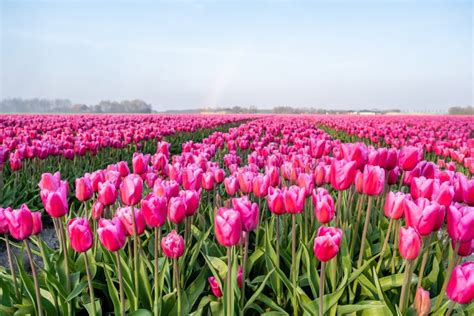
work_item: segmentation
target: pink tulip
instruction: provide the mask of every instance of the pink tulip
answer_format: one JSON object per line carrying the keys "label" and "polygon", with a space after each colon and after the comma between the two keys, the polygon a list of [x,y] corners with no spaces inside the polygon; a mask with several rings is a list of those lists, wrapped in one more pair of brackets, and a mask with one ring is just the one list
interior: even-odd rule
{"label": "pink tulip", "polygon": [[197,190],[201,187],[202,183],[202,179],[203,173],[202,169],[198,168],[193,169],[193,168],[188,167],[183,170],[182,177],[182,182],[184,189],[189,190]]}
{"label": "pink tulip", "polygon": [[122,203],[126,205],[137,205],[140,201],[142,196],[143,186],[143,181],[141,177],[135,174],[131,174],[124,178],[120,186],[120,191]]}
{"label": "pink tulip", "polygon": [[33,218],[31,212],[25,204],[23,204],[20,209],[16,209],[11,211],[5,211],[4,214],[8,223],[9,230],[9,234],[14,238],[18,240],[23,240],[31,236],[33,231]]}
{"label": "pink tulip", "polygon": [[428,316],[430,312],[431,309],[430,294],[429,292],[420,287],[420,288],[417,289],[415,297],[413,304],[413,306],[419,316]]}
{"label": "pink tulip", "polygon": [[465,176],[461,176],[460,181],[462,193],[463,201],[470,206],[474,206],[474,177],[469,180]]}
{"label": "pink tulip", "polygon": [[423,198],[419,198],[416,202],[416,204],[412,201],[407,200],[405,206],[405,218],[407,226],[415,227],[419,233],[423,236],[429,235],[430,233],[439,229],[442,225],[444,221],[445,213],[444,207],[435,202],[431,202],[428,200]]}
{"label": "pink tulip", "polygon": [[399,243],[399,247],[400,255],[404,258],[408,260],[412,260],[418,257],[422,244],[421,236],[416,230],[415,228],[411,227],[406,227],[408,228],[400,227]]}
{"label": "pink tulip", "polygon": [[175,181],[174,180],[166,181],[159,179],[157,179],[154,184],[153,189],[154,194],[161,197],[165,197],[169,200],[170,198],[175,197],[179,195],[179,184]]}
{"label": "pink tulip", "polygon": [[383,169],[378,166],[369,166],[369,165],[364,168],[363,177],[363,193],[371,196],[376,195],[380,195],[383,191],[385,180],[385,173],[384,169]]}
{"label": "pink tulip", "polygon": [[474,239],[474,229],[472,229],[474,226],[474,207],[465,206],[459,205],[454,206],[450,206],[447,211],[447,230],[449,235],[452,239],[461,241],[462,242],[469,241]]}
{"label": "pink tulip", "polygon": [[300,188],[304,188],[305,192],[305,196],[307,197],[311,195],[314,187],[313,177],[309,174],[305,173],[300,173],[297,179],[297,184]]}
{"label": "pink tulip", "polygon": [[93,234],[89,222],[86,218],[74,218],[68,221],[67,227],[67,231],[69,236],[70,242],[71,247],[77,252],[85,252],[91,248],[93,244]]}
{"label": "pink tulip", "polygon": [[38,185],[40,188],[40,190],[56,191],[59,187],[61,184],[61,177],[59,172],[56,172],[54,175],[50,173],[43,173],[41,177],[41,179]]}
{"label": "pink tulip", "polygon": [[117,190],[113,183],[109,182],[110,181],[106,181],[102,183],[99,183],[98,188],[98,198],[101,204],[105,206],[111,205],[114,204],[117,198],[118,194]]}
{"label": "pink tulip", "polygon": [[99,239],[104,247],[109,251],[114,252],[120,250],[124,245],[126,240],[126,236],[125,229],[122,223],[119,218],[114,218],[111,220],[103,219],[103,218],[99,220],[99,226],[97,232]]}
{"label": "pink tulip", "polygon": [[259,174],[253,178],[253,192],[256,197],[264,197],[268,194],[268,190],[270,183],[270,176],[266,175]]}
{"label": "pink tulip", "polygon": [[330,222],[334,217],[335,212],[334,207],[334,202],[331,196],[327,190],[323,188],[317,188],[319,189],[314,189],[312,195],[312,199],[314,207],[314,214],[319,223],[325,224]]}
{"label": "pink tulip", "polygon": [[75,195],[78,200],[82,202],[89,200],[92,197],[93,193],[92,183],[88,177],[83,177],[75,179]]}
{"label": "pink tulip", "polygon": [[258,205],[249,200],[247,196],[244,196],[240,198],[236,198],[232,199],[232,203],[233,209],[239,212],[241,217],[242,225],[242,230],[247,232],[255,230],[258,225],[259,216],[259,212]]}
{"label": "pink tulip", "polygon": [[449,299],[460,304],[469,304],[474,298],[474,262],[466,262],[462,264],[455,267],[452,273],[447,286],[447,295]]}
{"label": "pink tulip", "polygon": [[[474,239],[471,239],[473,240],[462,242],[461,241],[459,247],[458,251],[458,255],[463,257],[470,256],[473,252],[474,254]],[[457,248],[456,247],[456,240],[452,240],[451,244],[453,249]]]}
{"label": "pink tulip", "polygon": [[239,188],[237,178],[233,176],[230,176],[224,179],[224,184],[226,192],[229,196],[234,196]]}
{"label": "pink tulip", "polygon": [[43,227],[42,222],[42,216],[40,212],[31,212],[33,225],[32,234],[33,235],[37,235],[41,233]]}
{"label": "pink tulip", "polygon": [[68,213],[68,206],[67,202],[68,186],[67,182],[63,181],[55,191],[44,189],[40,191],[40,195],[45,209],[50,216],[57,218],[61,217]]}
{"label": "pink tulip", "polygon": [[303,209],[305,200],[305,189],[299,187],[295,185],[293,185],[288,188],[284,188],[283,193],[285,208],[286,212],[291,213],[301,213]]}
{"label": "pink tulip", "polygon": [[242,230],[242,222],[240,214],[238,211],[231,209],[224,208],[220,208],[217,213],[215,219],[215,233],[217,241],[223,246],[230,247],[239,244],[241,236]]}
{"label": "pink tulip", "polygon": [[407,201],[407,197],[404,193],[400,192],[396,192],[396,193],[390,191],[387,195],[386,198],[384,206],[384,215],[389,218],[393,219],[397,219],[401,218],[404,214],[406,206]]}
{"label": "pink tulip", "polygon": [[103,216],[104,206],[99,200],[96,200],[92,206],[91,213],[92,219],[97,220],[101,218]]}
{"label": "pink tulip", "polygon": [[141,208],[146,224],[150,227],[161,227],[166,222],[167,214],[167,199],[164,197],[158,197],[153,194],[149,194],[141,203]]}
{"label": "pink tulip", "polygon": [[253,184],[254,173],[249,171],[242,171],[244,172],[239,172],[237,175],[240,189],[243,194],[247,194],[251,193],[253,188],[252,184]]}
{"label": "pink tulip", "polygon": [[180,224],[184,219],[186,216],[186,207],[185,200],[181,197],[173,197],[169,200],[168,207],[168,217],[170,221],[176,224]]}
{"label": "pink tulip", "polygon": [[208,281],[210,285],[211,290],[214,296],[215,296],[218,298],[222,297],[222,292],[219,285],[216,280],[215,277],[212,276],[208,278]]}
{"label": "pink tulip", "polygon": [[451,204],[453,200],[454,196],[454,191],[453,186],[451,186],[449,182],[444,182],[439,186],[435,187],[435,189],[432,195],[432,200],[435,201],[441,205],[445,207],[449,207]]}
{"label": "pink tulip", "polygon": [[181,257],[184,253],[185,246],[183,237],[178,234],[177,234],[176,230],[172,230],[170,233],[161,239],[161,247],[165,256],[169,258],[177,258]]}
{"label": "pink tulip", "polygon": [[269,189],[267,197],[267,201],[268,207],[272,213],[277,215],[281,215],[285,213],[285,204],[284,200],[283,191],[277,188],[269,187]]}
{"label": "pink tulip", "polygon": [[422,160],[423,156],[423,152],[420,148],[412,146],[405,146],[400,150],[398,159],[399,165],[402,170],[409,171],[413,169],[418,163],[418,162]]}
{"label": "pink tulip", "polygon": [[416,177],[412,179],[410,187],[411,193],[413,199],[417,199],[420,197],[431,199],[432,194],[435,187],[435,181],[432,179],[428,179],[424,177]]}
{"label": "pink tulip", "polygon": [[134,230],[133,219],[132,215],[135,217],[136,229],[138,235],[143,234],[145,229],[145,219],[140,209],[132,209],[132,207],[125,207],[116,209],[115,217],[119,218],[123,225],[125,229],[128,236],[132,236],[135,235]]}
{"label": "pink tulip", "polygon": [[[9,231],[8,222],[5,215],[6,212],[11,212],[11,208],[5,208],[5,209],[0,207],[0,234],[7,234]],[[1,150],[1,146],[0,148]]]}
{"label": "pink tulip", "polygon": [[201,190],[197,191],[193,190],[186,190],[184,191],[180,191],[180,192],[179,196],[183,199],[186,207],[186,216],[193,216],[196,212],[199,207],[200,200],[201,196]]}
{"label": "pink tulip", "polygon": [[202,174],[202,188],[209,191],[213,189],[214,187],[214,174],[211,172],[206,172]]}
{"label": "pink tulip", "polygon": [[315,257],[322,262],[326,262],[330,260],[336,256],[339,251],[341,241],[343,233],[339,228],[322,226],[318,230],[317,235],[314,241],[314,245],[313,249]]}
{"label": "pink tulip", "polygon": [[337,161],[339,160],[334,160],[331,165],[330,174],[330,180],[331,184],[335,189],[339,191],[348,189],[352,184],[354,180],[356,173],[357,168],[355,160],[348,162],[343,160]]}
{"label": "pink tulip", "polygon": [[149,162],[150,158],[150,155],[144,155],[140,153],[134,153],[133,155],[132,162],[133,172],[136,174],[142,174],[147,172]]}
{"label": "pink tulip", "polygon": [[121,177],[125,177],[129,175],[130,173],[129,166],[128,168],[128,163],[125,161],[118,161],[116,165],[119,173]]}

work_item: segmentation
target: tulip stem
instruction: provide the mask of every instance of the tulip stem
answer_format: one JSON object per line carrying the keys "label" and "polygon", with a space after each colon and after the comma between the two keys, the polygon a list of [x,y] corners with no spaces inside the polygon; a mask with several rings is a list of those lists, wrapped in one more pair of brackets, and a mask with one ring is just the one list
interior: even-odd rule
{"label": "tulip stem", "polygon": [[324,297],[324,293],[325,273],[325,268],[326,264],[323,260],[321,263],[320,279],[319,290],[319,314],[320,316],[324,315],[323,303]]}
{"label": "tulip stem", "polygon": [[383,259],[385,251],[388,245],[393,224],[394,224],[394,220],[392,217],[389,222],[389,226],[388,226],[386,234],[382,248],[380,252],[380,255],[376,269],[377,274],[378,273],[380,269]]}
{"label": "tulip stem", "polygon": [[341,206],[342,192],[343,191],[339,190],[338,193],[335,210],[335,214],[336,220],[335,218],[336,226],[340,226],[341,216],[342,215],[340,210]]}
{"label": "tulip stem", "polygon": [[124,316],[125,314],[125,304],[124,295],[123,282],[122,269],[121,264],[119,251],[115,251],[117,264],[118,276],[119,285],[120,301],[120,310],[121,316]]}
{"label": "tulip stem", "polygon": [[27,253],[30,263],[33,278],[35,291],[36,296],[37,306],[36,305],[38,315],[41,316],[43,315],[43,312],[41,302],[41,297],[39,284],[36,269],[34,263],[32,253],[28,242],[25,238],[23,241],[26,248]]}
{"label": "tulip stem", "polygon": [[417,288],[420,288],[422,285],[422,281],[424,276],[424,272],[428,259],[429,252],[433,234],[429,234],[431,235],[426,239],[426,243],[424,249],[424,253],[421,264],[419,272]]}
{"label": "tulip stem", "polygon": [[[68,296],[71,290],[70,283],[69,260],[67,249],[67,242],[65,237],[64,224],[61,218],[56,218],[56,219],[58,223],[58,229],[60,233],[61,244],[63,249],[64,260],[64,264],[66,277],[66,287]],[[67,305],[68,305],[68,309],[69,313],[72,313],[72,304],[70,300]]]}
{"label": "tulip stem", "polygon": [[401,187],[402,188],[405,175],[405,170],[403,170],[401,176],[399,185],[398,190],[399,191],[401,191]]}
{"label": "tulip stem", "polygon": [[21,301],[21,296],[19,291],[16,277],[16,273],[15,269],[13,265],[12,254],[10,246],[10,242],[7,234],[5,234],[5,241],[7,252],[8,260],[12,276],[14,289],[16,294],[17,299],[20,303]]}
{"label": "tulip stem", "polygon": [[460,245],[460,241],[456,240],[455,248],[453,252],[453,255],[449,263],[448,267],[446,271],[446,276],[444,280],[443,285],[437,300],[436,306],[434,310],[438,310],[440,308],[444,295],[446,291],[447,285],[450,278],[456,262],[457,260],[457,254],[459,250]]}
{"label": "tulip stem", "polygon": [[368,199],[368,203],[365,221],[364,225],[363,232],[361,239],[361,245],[360,249],[358,262],[357,266],[360,267],[362,264],[364,256],[365,251],[365,247],[367,232],[370,220],[371,211],[373,199],[373,196],[369,196]]}
{"label": "tulip stem", "polygon": [[88,285],[90,294],[90,298],[92,306],[92,312],[94,316],[96,315],[96,311],[95,300],[94,291],[92,283],[92,278],[90,268],[89,259],[87,253],[88,252],[84,252],[84,259],[86,272],[88,281]]}
{"label": "tulip stem", "polygon": [[450,316],[452,313],[456,304],[456,302],[452,301],[446,314],[446,316]]}
{"label": "tulip stem", "polygon": [[175,285],[177,292],[177,307],[178,315],[181,316],[182,316],[181,296],[180,284],[179,275],[178,264],[178,260],[177,258],[173,258],[173,269],[175,276]]}
{"label": "tulip stem", "polygon": [[154,254],[155,258],[154,259],[154,299],[155,299],[154,306],[154,315],[157,316],[159,315],[159,293],[158,289],[159,283],[159,247],[161,231],[161,227],[155,227]]}
{"label": "tulip stem", "polygon": [[228,258],[227,267],[227,316],[233,315],[232,314],[232,309],[233,311],[232,304],[232,295],[233,291],[232,286],[232,247],[227,247],[227,260]]}
{"label": "tulip stem", "polygon": [[135,298],[135,309],[138,309],[139,293],[139,278],[138,280],[139,275],[138,271],[139,267],[139,263],[138,246],[139,244],[137,228],[136,222],[135,211],[133,206],[131,206],[131,214],[133,227],[134,239],[134,245],[133,243],[134,249],[133,254],[134,264],[134,268]]}
{"label": "tulip stem", "polygon": [[292,304],[293,302],[294,315],[297,316],[298,312],[298,309],[296,297],[297,278],[296,267],[296,213],[293,213],[292,216],[292,270],[291,268],[292,274],[293,296]]}
{"label": "tulip stem", "polygon": [[355,247],[357,234],[359,230],[360,221],[362,212],[362,208],[364,196],[363,194],[359,195],[356,208],[357,210],[357,217],[355,225],[353,227],[352,235],[351,248],[350,252],[351,258]]}
{"label": "tulip stem", "polygon": [[399,234],[397,233],[399,230],[399,223],[400,222],[396,221],[394,227],[394,247],[391,262],[391,273],[394,274],[395,272],[395,263],[396,257],[397,255]]}
{"label": "tulip stem", "polygon": [[[276,264],[278,269],[280,268],[280,234],[281,236],[280,228],[281,230],[280,223],[280,215],[276,215],[276,260],[277,260]],[[277,278],[277,296],[278,304],[281,304],[281,282],[280,278]]]}
{"label": "tulip stem", "polygon": [[241,308],[242,312],[245,304],[245,294],[246,276],[246,272],[248,256],[248,251],[249,239],[248,232],[245,237],[244,246],[244,257],[242,267],[242,276],[241,303]]}
{"label": "tulip stem", "polygon": [[402,314],[404,314],[406,302],[408,301],[408,295],[410,287],[413,269],[412,268],[413,264],[413,260],[407,260],[406,266],[405,269],[405,275],[399,302],[399,308]]}

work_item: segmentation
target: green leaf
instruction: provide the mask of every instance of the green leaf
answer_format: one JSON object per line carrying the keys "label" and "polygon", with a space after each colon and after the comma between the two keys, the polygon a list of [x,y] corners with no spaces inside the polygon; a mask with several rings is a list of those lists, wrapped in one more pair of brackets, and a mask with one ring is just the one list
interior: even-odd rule
{"label": "green leaf", "polygon": [[246,303],[243,310],[245,311],[249,306],[251,304],[254,302],[263,290],[269,278],[272,274],[274,271],[274,269],[272,269],[266,276],[262,283],[251,297]]}
{"label": "green leaf", "polygon": [[87,285],[87,282],[85,281],[81,281],[83,282],[78,283],[68,296],[66,299],[66,302],[70,302],[72,300],[80,294],[81,294],[84,289]]}
{"label": "green leaf", "polygon": [[139,309],[135,311],[127,314],[129,316],[151,316],[153,315],[152,312],[146,309]]}

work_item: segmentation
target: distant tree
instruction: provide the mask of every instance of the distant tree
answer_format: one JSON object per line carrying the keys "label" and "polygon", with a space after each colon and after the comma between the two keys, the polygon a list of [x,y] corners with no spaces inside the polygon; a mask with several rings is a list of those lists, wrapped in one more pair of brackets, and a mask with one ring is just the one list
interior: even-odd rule
{"label": "distant tree", "polygon": [[474,107],[470,106],[463,107],[457,106],[453,107],[450,107],[448,111],[449,114],[452,115],[474,115]]}

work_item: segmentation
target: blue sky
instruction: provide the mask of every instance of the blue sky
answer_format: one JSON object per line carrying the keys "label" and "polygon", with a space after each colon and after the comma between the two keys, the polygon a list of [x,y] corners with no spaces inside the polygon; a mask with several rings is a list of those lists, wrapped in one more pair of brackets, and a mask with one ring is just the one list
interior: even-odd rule
{"label": "blue sky", "polygon": [[276,105],[311,106],[334,109],[381,108],[398,108],[408,111],[428,111],[441,112],[453,105],[473,105],[473,22],[473,3],[469,1],[183,1],[154,2],[150,1],[1,1],[1,41],[0,98],[25,97],[69,98],[74,102],[92,104],[104,99],[115,100],[139,98],[153,104],[156,110],[195,108],[205,106],[252,105],[269,108]]}

